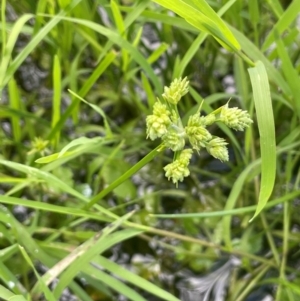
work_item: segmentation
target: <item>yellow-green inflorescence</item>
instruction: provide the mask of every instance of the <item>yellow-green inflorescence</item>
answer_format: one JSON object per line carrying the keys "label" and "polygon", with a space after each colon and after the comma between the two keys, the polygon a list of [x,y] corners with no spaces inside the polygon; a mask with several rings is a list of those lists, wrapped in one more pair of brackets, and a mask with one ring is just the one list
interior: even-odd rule
{"label": "yellow-green inflorescence", "polygon": [[[178,112],[177,105],[183,96],[189,92],[189,82],[186,78],[182,79],[180,78],[174,80],[169,87],[165,87],[162,95],[163,101],[157,99],[153,107],[153,114],[148,116],[146,120],[147,130],[147,138],[154,139],[161,138],[165,147],[170,149],[176,153],[173,162],[164,167],[166,177],[178,186],[178,182],[182,182],[184,178],[189,176],[190,172],[188,167],[194,150],[199,153],[202,148],[205,148],[209,154],[223,162],[229,160],[228,150],[226,146],[228,144],[225,139],[218,137],[212,135],[207,128],[209,126],[216,122],[221,122],[234,130],[241,131],[250,126],[253,121],[247,111],[244,111],[236,107],[230,109],[228,103],[211,113],[205,116],[200,115],[201,106],[196,114],[190,115],[185,127],[183,126],[182,121]],[[189,148],[185,148],[187,143],[191,144]]]}

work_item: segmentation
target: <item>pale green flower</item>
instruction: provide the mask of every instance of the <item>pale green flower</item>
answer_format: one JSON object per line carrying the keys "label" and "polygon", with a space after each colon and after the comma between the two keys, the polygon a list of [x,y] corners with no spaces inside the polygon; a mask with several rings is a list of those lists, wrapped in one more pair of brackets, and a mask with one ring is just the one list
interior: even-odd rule
{"label": "pale green flower", "polygon": [[206,116],[202,116],[201,115],[200,120],[202,124],[202,125],[207,126],[212,125],[216,120],[216,116],[214,114],[210,114]]}
{"label": "pale green flower", "polygon": [[158,116],[165,115],[169,116],[171,114],[166,105],[161,103],[159,99],[157,97],[157,101],[154,103],[153,108],[153,114]]}
{"label": "pale green flower", "polygon": [[186,166],[188,166],[190,162],[190,160],[192,157],[193,152],[192,149],[184,149],[180,154],[179,158],[180,162]]}
{"label": "pale green flower", "polygon": [[198,113],[194,115],[190,116],[188,122],[187,126],[185,128],[186,133],[189,139],[190,143],[195,150],[199,151],[201,147],[204,147],[206,142],[212,138],[211,134],[206,130],[205,126],[203,126],[202,120]]}
{"label": "pale green flower", "polygon": [[171,83],[170,87],[164,87],[164,92],[162,95],[165,101],[175,105],[178,103],[182,96],[183,96],[188,93],[189,89],[189,82],[187,79],[187,77],[186,77],[182,80],[181,78],[177,79],[173,79],[175,80]]}
{"label": "pale green flower", "polygon": [[236,107],[232,108],[228,108],[228,103],[224,106],[223,106],[220,114],[220,118],[219,120],[226,124],[229,127],[235,130],[243,131],[247,126],[248,128],[252,122],[253,124],[253,122],[250,116],[247,111],[244,111]]}
{"label": "pale green flower", "polygon": [[162,137],[166,147],[171,149],[173,151],[179,151],[183,149],[185,145],[185,133],[184,129],[176,125],[172,124],[168,129],[167,133]]}
{"label": "pale green flower", "polygon": [[230,160],[229,159],[228,151],[226,145],[228,144],[223,138],[215,137],[207,143],[206,148],[209,153],[214,157],[217,159],[218,159],[223,162],[226,161]]}
{"label": "pale green flower", "polygon": [[189,163],[192,156],[192,150],[190,149],[185,149],[180,154],[178,159],[164,167],[165,173],[166,171],[165,175],[168,179],[168,180],[172,179],[172,182],[177,185],[178,185],[178,181],[182,182],[184,178],[185,177],[189,176],[190,172],[188,168]]}
{"label": "pale green flower", "polygon": [[179,160],[177,160],[173,162],[164,167],[165,173],[166,171],[165,175],[168,179],[168,180],[172,179],[172,182],[177,185],[179,180],[181,183],[185,177],[189,176],[190,172],[188,168],[184,165],[179,162]]}
{"label": "pale green flower", "polygon": [[168,127],[171,123],[170,116],[169,118],[170,113],[167,109],[166,105],[163,104],[158,101],[154,104],[153,109],[153,115],[151,115],[147,116],[146,121],[146,127],[147,139],[148,137],[152,140],[154,140],[161,137],[167,133],[167,129]]}

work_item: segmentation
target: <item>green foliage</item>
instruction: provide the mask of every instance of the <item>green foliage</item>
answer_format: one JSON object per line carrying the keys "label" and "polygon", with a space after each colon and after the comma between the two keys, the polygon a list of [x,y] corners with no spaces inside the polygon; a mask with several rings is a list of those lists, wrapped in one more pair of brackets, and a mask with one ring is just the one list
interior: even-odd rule
{"label": "green foliage", "polygon": [[[263,300],[265,287],[274,292],[274,300],[298,300],[300,274],[295,264],[299,258],[299,209],[297,203],[300,195],[299,148],[300,127],[299,72],[299,33],[295,25],[300,11],[300,0],[293,0],[284,6],[285,1],[232,0],[228,1],[180,0],[107,0],[11,1],[1,0],[0,115],[0,300],[58,300],[64,295],[75,295],[78,300],[116,300],[120,295],[130,300],[175,300],[184,299],[181,277],[186,281],[185,270],[205,275],[199,288],[213,300],[223,287],[228,287],[226,301],[250,300],[252,294],[259,294]],[[239,257],[241,263],[237,269],[220,267],[217,279],[204,283],[217,273],[211,272],[213,264],[231,256]],[[157,145],[155,138],[162,138],[162,144]]]}

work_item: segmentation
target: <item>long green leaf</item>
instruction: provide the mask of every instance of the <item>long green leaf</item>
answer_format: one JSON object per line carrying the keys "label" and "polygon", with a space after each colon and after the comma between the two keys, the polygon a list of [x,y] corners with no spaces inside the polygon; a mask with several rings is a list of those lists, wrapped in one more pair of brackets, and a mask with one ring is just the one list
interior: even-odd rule
{"label": "long green leaf", "polygon": [[276,172],[276,149],[275,130],[272,103],[267,73],[262,62],[258,61],[256,67],[248,69],[250,76],[253,91],[253,95],[256,111],[258,127],[260,136],[261,161],[261,184],[257,209],[252,219],[257,216],[266,204],[273,190]]}
{"label": "long green leaf", "polygon": [[213,35],[223,47],[233,51],[240,51],[240,46],[238,42],[234,36],[223,22],[221,18],[216,14],[204,0],[194,1],[193,2],[196,6],[196,7],[189,5],[187,1],[175,0],[152,0],[155,2],[173,11],[185,19],[189,23],[201,31],[203,31]]}

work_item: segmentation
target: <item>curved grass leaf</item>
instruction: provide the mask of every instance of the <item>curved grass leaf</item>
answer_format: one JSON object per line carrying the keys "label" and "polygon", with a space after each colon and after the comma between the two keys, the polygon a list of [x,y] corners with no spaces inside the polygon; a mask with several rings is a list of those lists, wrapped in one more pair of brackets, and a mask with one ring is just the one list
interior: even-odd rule
{"label": "curved grass leaf", "polygon": [[288,96],[287,100],[289,100],[289,96],[292,94],[291,90],[289,86],[281,74],[268,59],[259,48],[242,33],[238,30],[233,27],[229,26],[231,30],[232,31],[239,42],[242,48],[243,52],[250,58],[254,61],[261,61],[264,65],[268,75],[269,80],[275,83],[282,90],[284,94]]}
{"label": "curved grass leaf", "polygon": [[258,127],[260,136],[261,162],[261,184],[257,209],[251,221],[259,214],[266,204],[273,190],[276,172],[276,151],[275,128],[273,113],[272,103],[269,86],[267,73],[262,62],[258,61],[255,68],[248,68],[252,85],[254,102],[256,111]]}
{"label": "curved grass leaf", "polygon": [[173,11],[185,19],[189,23],[201,31],[207,32],[212,35],[225,48],[229,50],[236,51],[240,51],[240,46],[238,42],[234,36],[222,20],[207,3],[203,0],[196,1],[192,0],[192,6],[185,2],[189,2],[191,1],[177,0],[152,0],[155,2]]}
{"label": "curved grass leaf", "polygon": [[11,30],[9,38],[5,47],[4,48],[4,54],[2,58],[1,57],[0,72],[0,91],[3,86],[4,86],[2,83],[6,75],[6,71],[9,64],[9,62],[11,58],[12,52],[18,37],[25,23],[35,16],[30,14],[26,14],[24,15],[18,19]]}
{"label": "curved grass leaf", "polygon": [[55,301],[55,298],[53,294],[40,276],[39,274],[35,268],[33,263],[23,246],[22,248],[19,244],[19,248],[22,254],[26,261],[33,271],[41,286],[41,289],[47,301]]}
{"label": "curved grass leaf", "polygon": [[[188,64],[199,49],[200,46],[206,38],[208,34],[203,32],[198,35],[198,36],[194,41],[186,52],[183,58],[180,63],[176,73],[174,71],[174,75],[173,78],[180,77],[183,75],[184,71]],[[221,8],[217,14],[218,16],[222,16],[236,1],[237,0],[230,0]]]}

